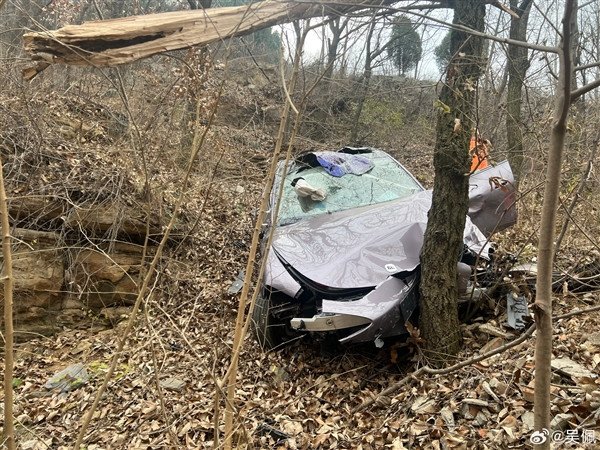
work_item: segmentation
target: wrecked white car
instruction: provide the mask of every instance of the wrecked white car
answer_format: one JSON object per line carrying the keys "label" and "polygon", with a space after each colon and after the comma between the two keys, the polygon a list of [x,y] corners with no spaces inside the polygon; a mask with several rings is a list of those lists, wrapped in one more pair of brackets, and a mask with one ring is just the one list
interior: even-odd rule
{"label": "wrecked white car", "polygon": [[[418,313],[420,253],[431,201],[431,191],[427,190],[399,163],[385,152],[370,148],[345,148],[337,152],[317,152],[304,154],[294,160],[284,172],[285,165],[280,162],[271,198],[272,212],[279,195],[278,188],[284,180],[278,217],[272,214],[265,226],[265,237],[272,226],[274,233],[271,248],[263,248],[268,257],[261,290],[253,315],[256,336],[263,347],[274,348],[305,333],[320,335],[334,334],[340,343],[374,342],[380,346],[386,338],[407,333],[405,323]],[[475,172],[470,179],[470,207],[464,234],[464,251],[459,262],[459,284],[462,296],[473,296],[479,287],[471,282],[474,260],[490,258],[486,235],[514,224],[517,217],[512,173],[507,162]]]}

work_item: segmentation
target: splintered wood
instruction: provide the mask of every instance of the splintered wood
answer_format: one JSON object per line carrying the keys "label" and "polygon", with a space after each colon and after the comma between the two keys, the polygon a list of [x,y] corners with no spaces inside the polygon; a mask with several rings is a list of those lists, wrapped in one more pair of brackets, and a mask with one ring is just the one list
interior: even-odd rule
{"label": "splintered wood", "polygon": [[36,65],[23,71],[24,78],[31,79],[51,64],[64,64],[86,66],[117,66],[164,52],[212,43],[236,36],[240,36],[275,25],[290,22],[298,19],[347,13],[353,10],[379,7],[393,3],[389,0],[378,0],[374,2],[365,2],[361,0],[334,1],[321,2],[275,1],[265,1],[238,7],[227,7],[192,11],[188,10],[88,22],[81,25],[70,25],[54,31],[35,32],[24,34],[24,47]]}

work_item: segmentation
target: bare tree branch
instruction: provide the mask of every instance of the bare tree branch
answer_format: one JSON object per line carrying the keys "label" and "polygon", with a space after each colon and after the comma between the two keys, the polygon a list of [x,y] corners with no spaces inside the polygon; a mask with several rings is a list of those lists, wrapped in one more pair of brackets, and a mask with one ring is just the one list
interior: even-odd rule
{"label": "bare tree branch", "polygon": [[403,8],[385,7],[388,11],[399,12],[406,12],[416,16],[424,18],[431,22],[437,23],[445,26],[449,28],[453,28],[466,33],[476,36],[506,44],[512,44],[518,46],[525,47],[529,49],[550,53],[558,53],[557,47],[535,44],[524,41],[516,40],[492,35],[477,31],[465,26],[452,24],[448,22],[427,15],[414,12],[414,10],[410,8]]}
{"label": "bare tree branch", "polygon": [[600,79],[598,79],[585,85],[571,92],[571,103],[575,102],[578,98],[592,90],[596,88],[600,87]]}
{"label": "bare tree branch", "polygon": [[554,259],[555,261],[565,235],[572,217],[572,214],[583,191],[589,180],[589,177],[594,167],[594,161],[596,157],[596,153],[598,148],[598,138],[592,146],[592,149],[585,169],[582,174],[579,184],[568,208],[563,205],[567,216],[564,221],[559,234],[556,240],[554,252]]}
{"label": "bare tree branch", "polygon": [[580,71],[596,67],[600,66],[600,62],[594,62],[592,63],[591,63],[575,67],[574,70],[575,71]]}
{"label": "bare tree branch", "polygon": [[[434,369],[428,366],[424,366],[409,374],[399,381],[385,389],[375,397],[367,400],[352,410],[353,414],[363,410],[376,403],[377,399],[383,396],[387,396],[396,391],[412,379],[422,374],[439,375],[445,375],[482,361],[511,349],[522,343],[531,337],[536,328],[536,324],[534,323],[524,332],[518,337],[497,348],[462,361],[446,368],[438,369]],[[582,314],[593,312],[600,310],[600,306],[596,306],[580,310],[576,310],[560,315],[554,317],[555,320],[566,319]]]}
{"label": "bare tree branch", "polygon": [[498,1],[494,0],[492,0],[489,4],[512,16],[513,17],[518,19],[519,15],[511,9]]}

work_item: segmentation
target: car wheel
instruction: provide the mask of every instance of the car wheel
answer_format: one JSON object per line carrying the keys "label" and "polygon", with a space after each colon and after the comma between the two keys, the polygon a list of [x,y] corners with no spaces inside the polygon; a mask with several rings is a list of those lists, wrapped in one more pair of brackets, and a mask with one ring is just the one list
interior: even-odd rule
{"label": "car wheel", "polygon": [[280,345],[283,341],[281,331],[282,324],[278,323],[274,317],[270,314],[271,304],[270,299],[265,296],[262,293],[257,296],[252,316],[254,333],[261,347],[265,350],[270,350]]}

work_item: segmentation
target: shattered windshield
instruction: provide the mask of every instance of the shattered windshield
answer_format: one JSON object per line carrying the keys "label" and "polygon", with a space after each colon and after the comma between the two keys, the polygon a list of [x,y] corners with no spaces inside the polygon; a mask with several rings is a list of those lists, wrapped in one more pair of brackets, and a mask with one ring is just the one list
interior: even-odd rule
{"label": "shattered windshield", "polygon": [[[292,168],[285,178],[283,195],[281,201],[277,223],[281,225],[286,225],[308,217],[325,213],[329,213],[396,200],[409,196],[423,189],[415,179],[402,167],[385,153],[377,151],[366,153],[361,153],[361,157],[368,158],[372,163],[373,167],[361,176],[350,173],[338,177],[330,175],[322,166],[311,167],[301,166]],[[309,195],[303,196],[294,188],[295,182],[300,177],[307,183],[309,189],[313,188],[326,195],[322,201],[314,199]]]}

